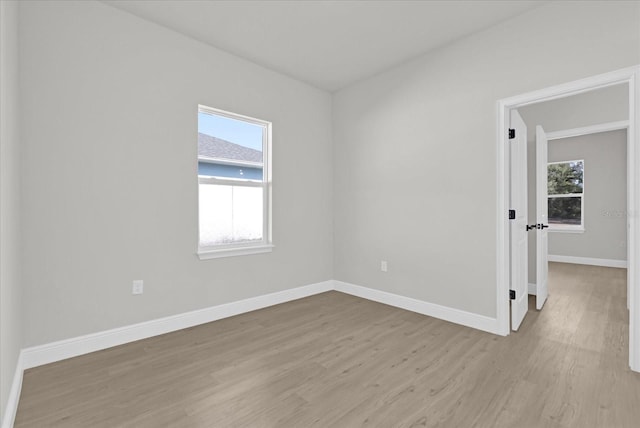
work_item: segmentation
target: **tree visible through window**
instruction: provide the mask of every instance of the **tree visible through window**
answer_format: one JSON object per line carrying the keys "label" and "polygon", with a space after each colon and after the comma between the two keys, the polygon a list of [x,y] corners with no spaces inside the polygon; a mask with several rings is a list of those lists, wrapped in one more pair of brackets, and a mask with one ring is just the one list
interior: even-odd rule
{"label": "tree visible through window", "polygon": [[555,162],[548,164],[548,220],[551,228],[560,229],[583,229],[584,195],[584,160],[576,160],[574,161]]}
{"label": "tree visible through window", "polygon": [[[198,114],[198,170],[199,192],[199,254],[204,258],[260,252],[271,246],[269,221],[270,205],[269,201],[270,185],[268,158],[270,142],[270,123],[251,118],[200,106]],[[260,247],[261,251],[246,251]]]}

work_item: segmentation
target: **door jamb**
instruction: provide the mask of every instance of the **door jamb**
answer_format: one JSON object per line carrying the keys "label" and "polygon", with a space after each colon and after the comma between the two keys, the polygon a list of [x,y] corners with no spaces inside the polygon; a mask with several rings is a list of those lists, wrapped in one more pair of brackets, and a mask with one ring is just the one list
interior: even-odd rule
{"label": "door jamb", "polygon": [[640,121],[637,114],[640,108],[640,65],[586,78],[499,100],[497,104],[497,226],[496,232],[497,246],[497,272],[496,301],[498,334],[509,335],[509,269],[510,265],[509,242],[508,197],[510,189],[506,144],[508,143],[508,115],[510,110],[532,104],[558,99],[624,83],[628,83],[629,120],[627,136],[627,162],[628,240],[628,280],[630,321],[629,330],[629,365],[632,370],[640,372],[640,291],[638,287],[640,283],[640,222],[638,216],[640,212]]}

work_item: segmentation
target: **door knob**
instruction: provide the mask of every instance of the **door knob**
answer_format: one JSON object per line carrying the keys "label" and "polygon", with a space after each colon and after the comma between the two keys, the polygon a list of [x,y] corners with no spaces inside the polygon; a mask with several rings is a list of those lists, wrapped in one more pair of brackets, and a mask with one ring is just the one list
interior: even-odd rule
{"label": "door knob", "polygon": [[537,224],[537,228],[543,230],[541,229],[548,228],[549,228],[549,225],[539,224]]}
{"label": "door knob", "polygon": [[537,228],[537,225],[535,224],[531,225],[526,225],[526,231],[529,231]]}

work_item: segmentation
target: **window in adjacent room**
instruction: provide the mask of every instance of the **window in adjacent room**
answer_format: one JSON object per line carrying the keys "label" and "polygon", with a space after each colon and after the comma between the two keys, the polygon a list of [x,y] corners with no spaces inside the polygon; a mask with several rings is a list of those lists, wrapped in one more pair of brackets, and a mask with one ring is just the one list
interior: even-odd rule
{"label": "window in adjacent room", "polygon": [[581,231],[584,230],[584,160],[574,160],[573,161],[553,162],[548,164],[548,219],[551,230]]}
{"label": "window in adjacent room", "polygon": [[198,172],[199,194],[199,237],[198,256],[203,259],[267,252],[272,250],[270,212],[271,179],[270,168],[271,123],[261,120],[231,113],[199,105],[198,116]]}

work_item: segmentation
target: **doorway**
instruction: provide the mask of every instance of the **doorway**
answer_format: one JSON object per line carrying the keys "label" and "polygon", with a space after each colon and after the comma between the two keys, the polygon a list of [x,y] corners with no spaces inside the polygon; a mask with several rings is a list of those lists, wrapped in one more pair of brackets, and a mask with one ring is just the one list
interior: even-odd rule
{"label": "doorway", "polygon": [[[507,335],[510,331],[510,316],[511,262],[512,256],[510,212],[511,194],[509,135],[509,128],[512,111],[523,107],[582,94],[612,86],[626,84],[628,95],[628,110],[629,116],[627,138],[627,186],[628,226],[627,235],[628,249],[627,253],[628,267],[627,273],[629,317],[629,364],[632,370],[640,372],[640,313],[640,293],[636,292],[636,288],[640,282],[638,276],[640,269],[638,234],[638,221],[637,214],[640,210],[640,202],[638,184],[640,180],[640,149],[638,145],[640,141],[637,113],[640,100],[640,92],[637,84],[640,79],[640,67],[637,66],[621,70],[500,100],[498,104],[498,210],[497,245],[498,275],[497,298],[497,320],[500,334]],[[517,284],[517,288],[522,288],[522,284]],[[521,258],[517,253],[514,257]]]}

